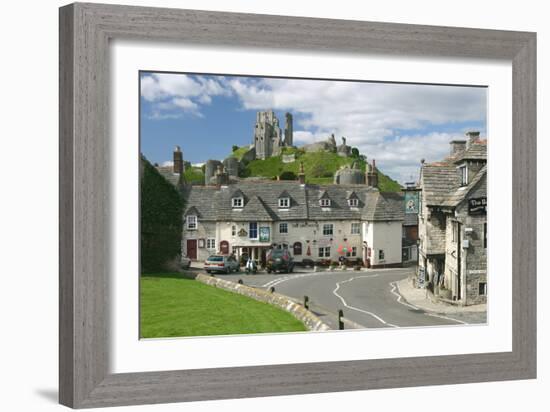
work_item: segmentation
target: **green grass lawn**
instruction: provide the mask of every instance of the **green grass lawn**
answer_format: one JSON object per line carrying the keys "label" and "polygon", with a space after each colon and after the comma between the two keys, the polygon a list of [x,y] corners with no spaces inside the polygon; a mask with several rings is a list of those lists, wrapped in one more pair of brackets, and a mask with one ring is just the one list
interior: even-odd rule
{"label": "green grass lawn", "polygon": [[290,314],[278,308],[241,295],[203,284],[198,281],[182,278],[181,274],[150,274],[141,276],[140,289],[140,336],[144,338],[219,335],[305,331],[305,326]]}

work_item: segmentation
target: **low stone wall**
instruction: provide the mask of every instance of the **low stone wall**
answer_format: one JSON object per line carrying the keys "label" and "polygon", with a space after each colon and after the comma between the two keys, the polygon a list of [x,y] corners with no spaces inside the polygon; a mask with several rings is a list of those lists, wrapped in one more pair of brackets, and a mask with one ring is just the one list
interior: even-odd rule
{"label": "low stone wall", "polygon": [[311,312],[306,309],[302,305],[298,304],[287,297],[283,295],[251,287],[241,284],[219,278],[202,274],[198,274],[195,279],[200,282],[206,284],[246,296],[256,300],[270,304],[280,308],[288,312],[305,325],[310,331],[325,331],[331,328],[327,325]]}

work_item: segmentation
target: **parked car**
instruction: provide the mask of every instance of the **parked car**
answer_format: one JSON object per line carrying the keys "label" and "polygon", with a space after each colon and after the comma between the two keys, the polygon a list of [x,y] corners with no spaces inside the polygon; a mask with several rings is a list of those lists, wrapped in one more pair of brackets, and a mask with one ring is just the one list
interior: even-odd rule
{"label": "parked car", "polygon": [[239,264],[234,256],[216,255],[210,255],[204,263],[204,268],[207,273],[218,272],[224,273],[237,272],[239,271]]}
{"label": "parked car", "polygon": [[180,263],[181,269],[189,269],[191,265],[191,259],[190,259],[187,257],[182,257]]}
{"label": "parked car", "polygon": [[266,265],[267,273],[278,272],[276,271],[292,273],[294,268],[294,263],[293,258],[290,253],[288,249],[272,249],[267,256],[267,260]]}

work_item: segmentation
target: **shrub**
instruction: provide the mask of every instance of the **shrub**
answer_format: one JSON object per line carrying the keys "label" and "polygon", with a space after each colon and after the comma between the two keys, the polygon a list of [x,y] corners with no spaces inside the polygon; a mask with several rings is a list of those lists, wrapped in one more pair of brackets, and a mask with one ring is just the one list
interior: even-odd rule
{"label": "shrub", "polygon": [[297,176],[294,172],[290,171],[283,171],[279,176],[280,180],[286,180],[288,181],[297,180]]}

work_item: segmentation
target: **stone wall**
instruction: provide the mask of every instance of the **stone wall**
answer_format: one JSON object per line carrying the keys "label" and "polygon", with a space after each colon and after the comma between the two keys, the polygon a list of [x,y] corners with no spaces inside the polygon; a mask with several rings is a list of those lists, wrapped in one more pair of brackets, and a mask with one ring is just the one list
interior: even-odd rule
{"label": "stone wall", "polygon": [[[487,220],[486,215],[474,216],[468,215],[468,206],[467,202],[463,202],[457,209],[457,218],[463,222],[463,227],[471,229],[469,233],[464,235],[464,239],[468,240],[469,246],[464,252],[464,267],[463,276],[465,276],[466,294],[465,296],[467,305],[482,303],[486,303],[487,295],[479,295],[479,282],[487,283],[487,250],[484,244],[484,226]],[[484,196],[485,190],[485,181],[481,181],[477,190],[472,191],[469,197],[477,197]]]}
{"label": "stone wall", "polygon": [[289,298],[283,295],[277,293],[273,293],[260,289],[254,288],[241,284],[202,274],[198,274],[196,280],[211,286],[216,287],[246,296],[261,302],[267,303],[280,308],[288,312],[301,322],[311,331],[325,331],[331,328],[327,325],[311,312],[301,305],[293,301]]}

